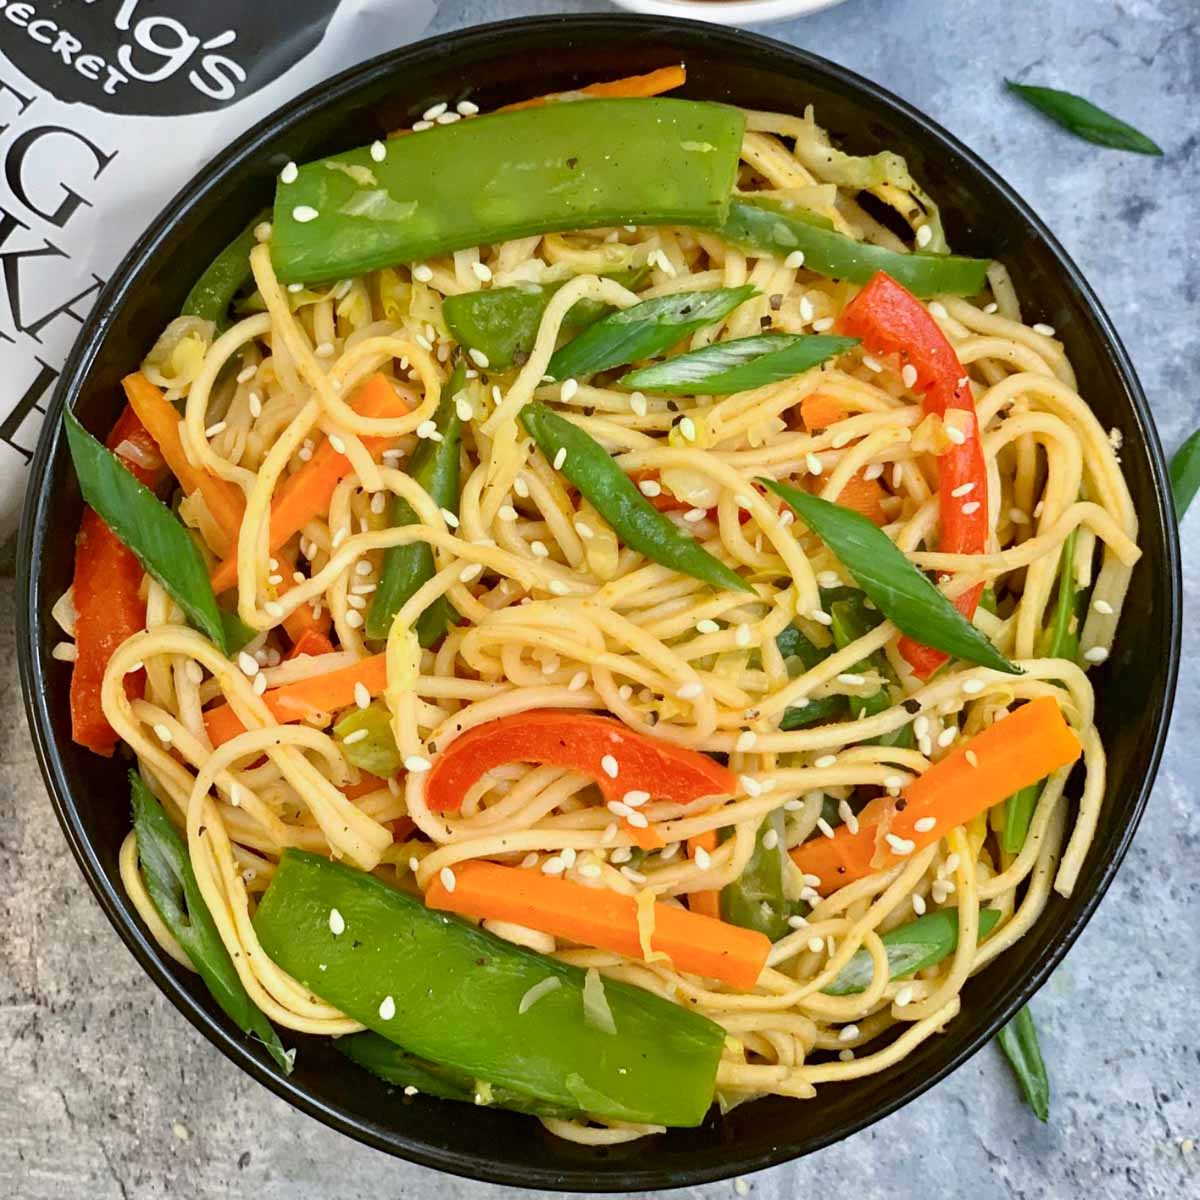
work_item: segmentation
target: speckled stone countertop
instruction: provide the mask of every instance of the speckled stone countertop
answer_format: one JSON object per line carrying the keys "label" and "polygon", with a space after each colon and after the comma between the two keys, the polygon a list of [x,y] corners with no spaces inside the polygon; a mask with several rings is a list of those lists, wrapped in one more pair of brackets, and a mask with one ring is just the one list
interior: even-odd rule
{"label": "speckled stone countertop", "polygon": [[[288,1108],[208,1046],[145,978],[104,919],[73,863],[48,804],[26,732],[13,649],[13,586],[0,580],[0,1166],[0,1194],[19,1200],[213,1200],[247,1196],[259,1200],[494,1200],[502,1189],[441,1176],[366,1149]],[[958,0],[850,0],[845,6],[768,30],[873,78],[934,117],[989,161],[1043,216],[1094,285],[1133,356],[1169,452],[1200,422],[1200,257],[1192,225],[1200,192],[1200,11],[1195,0]],[[759,1200],[844,1196],[860,1200],[989,1200],[993,1197],[1102,1200],[1200,1197],[1200,1114],[1200,1046],[1194,1013],[1200,970],[1200,843],[1195,766],[1187,767],[1188,744],[1200,731],[1200,683],[1183,670],[1169,745],[1150,806],[1122,871],[1092,922],[1034,1004],[1054,1085],[1052,1121],[1042,1127],[1021,1103],[996,1049],[988,1046],[947,1081],[872,1129],[797,1164],[693,1191],[706,1200],[748,1192]],[[1001,78],[1027,77],[1087,94],[1153,135],[1168,151],[1162,161],[1104,151],[1060,134],[1001,95]],[[433,32],[498,18],[573,9],[604,12],[606,4],[443,1]],[[1185,585],[1190,602],[1200,597],[1200,510],[1184,528]],[[1200,628],[1193,620],[1184,632],[1185,662],[1200,658]]]}

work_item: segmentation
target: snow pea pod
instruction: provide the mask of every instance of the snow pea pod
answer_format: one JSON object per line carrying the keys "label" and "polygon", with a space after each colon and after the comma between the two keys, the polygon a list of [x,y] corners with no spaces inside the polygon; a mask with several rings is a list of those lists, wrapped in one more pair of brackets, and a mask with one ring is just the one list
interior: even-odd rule
{"label": "snow pea pod", "polygon": [[557,464],[559,469],[595,508],[623,542],[648,558],[720,589],[752,592],[750,585],[657,510],[643,496],[606,450],[583,430],[542,404],[530,403],[521,410],[521,421],[547,460]]}
{"label": "snow pea pod", "polygon": [[234,296],[252,276],[249,260],[249,253],[257,243],[255,231],[260,224],[271,219],[271,210],[263,210],[255,216],[242,232],[222,250],[191,288],[181,307],[181,315],[194,316],[213,321],[220,332],[229,324],[227,314]]}
{"label": "snow pea pod", "polygon": [[541,233],[629,224],[720,225],[726,218],[746,120],[738,108],[678,99],[638,98],[554,104],[490,115],[347,151],[284,174],[277,186],[271,244],[276,273],[282,282],[320,283],[359,275],[378,268]]}
{"label": "snow pea pod", "polygon": [[1049,1079],[1041,1053],[1036,1029],[1030,1008],[1027,1004],[1017,1014],[996,1036],[1016,1076],[1026,1100],[1040,1121],[1048,1121],[1050,1093]]}
{"label": "snow pea pod", "polygon": [[588,1018],[584,1006],[585,971],[504,941],[455,917],[440,913],[368,874],[309,853],[287,849],[257,909],[253,924],[266,954],[313,993],[412,1054],[493,1086],[510,1089],[549,1105],[620,1120],[683,1126],[699,1125],[713,1098],[716,1070],[725,1040],[724,1030],[707,1018],[631,985],[605,979],[604,993],[617,1034],[609,1033]]}
{"label": "snow pea pod", "polygon": [[774,943],[789,932],[788,917],[800,910],[785,896],[783,858],[785,854],[783,809],[777,809],[764,819],[757,833],[754,851],[740,875],[721,890],[720,899],[721,918],[726,922],[763,933]]}
{"label": "snow pea pod", "polygon": [[785,334],[775,333],[719,342],[628,373],[617,381],[617,386],[630,390],[640,390],[679,395],[726,395],[758,388],[794,377],[857,345],[857,339],[833,336]]}
{"label": "snow pea pod", "polygon": [[726,240],[749,249],[768,252],[781,258],[801,251],[804,267],[821,275],[865,284],[881,270],[923,299],[941,293],[969,296],[980,292],[985,287],[988,260],[927,253],[903,253],[853,239],[834,230],[825,219],[799,208],[784,211],[750,194],[739,194],[730,205],[729,214],[719,231]]}

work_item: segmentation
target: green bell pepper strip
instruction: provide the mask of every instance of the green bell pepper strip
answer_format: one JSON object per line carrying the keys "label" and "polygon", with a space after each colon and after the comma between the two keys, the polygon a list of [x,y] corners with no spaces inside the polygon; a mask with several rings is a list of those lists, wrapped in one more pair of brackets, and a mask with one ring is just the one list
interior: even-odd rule
{"label": "green bell pepper strip", "polygon": [[742,303],[757,293],[757,289],[748,284],[741,287],[697,292],[681,292],[650,299],[611,314],[589,326],[584,332],[558,349],[549,361],[545,375],[555,380],[586,377],[604,370],[661,354],[695,332],[727,316]]}
{"label": "green bell pepper strip", "polygon": [[[799,910],[785,896],[783,881],[785,845],[784,840],[784,813],[778,808],[764,819],[757,833],[754,851],[739,876],[721,890],[719,903],[722,918],[725,922],[761,932],[774,943],[791,931],[787,919]],[[769,830],[775,833],[775,844],[769,848],[763,843]]]}
{"label": "green bell pepper strip", "polygon": [[619,468],[605,449],[584,431],[540,403],[530,403],[521,410],[520,419],[546,459],[552,463],[562,459],[559,469],[594,507],[623,542],[651,560],[720,589],[752,592],[750,585],[681,530],[643,497],[628,476]]}
{"label": "green bell pepper strip", "polygon": [[[421,438],[408,463],[408,473],[441,508],[458,514],[461,424],[454,397],[465,386],[465,367],[460,361],[456,366],[444,390],[434,420],[442,441]],[[432,548],[425,542],[415,542],[408,545],[390,547],[384,555],[379,584],[368,613],[365,629],[367,637],[373,640],[386,640],[396,614],[408,599],[436,573]],[[453,622],[453,611],[444,595],[428,607],[417,620],[415,627],[420,645],[426,648],[438,641]],[[403,497],[395,496],[391,508],[391,524],[395,526],[418,523],[417,514]]]}
{"label": "green bell pepper strip", "polygon": [[253,218],[241,233],[222,250],[191,288],[181,307],[181,315],[194,316],[213,321],[219,332],[228,326],[228,311],[235,295],[252,277],[249,256],[257,241],[255,230],[262,223],[270,220],[271,210],[264,210]]}
{"label": "green bell pepper strip", "polygon": [[153,905],[168,929],[180,944],[220,1008],[243,1032],[257,1036],[284,1074],[291,1073],[293,1055],[285,1051],[277,1033],[263,1013],[254,1004],[242,984],[199,889],[185,843],[138,772],[129,771],[135,836],[142,876]]}
{"label": "green bell pepper strip", "polygon": [[420,1093],[444,1099],[499,1108],[536,1116],[568,1119],[581,1117],[579,1110],[546,1103],[509,1088],[491,1087],[481,1088],[468,1073],[421,1059],[375,1033],[365,1032],[337,1039],[333,1046],[350,1060],[392,1085],[405,1088],[416,1088]]}
{"label": "green bell pepper strip", "polygon": [[1197,492],[1200,488],[1200,429],[1190,435],[1172,457],[1170,464],[1170,476],[1177,522],[1181,522]]}
{"label": "green bell pepper strip", "polygon": [[[442,313],[450,332],[462,347],[479,351],[486,356],[490,369],[507,369],[531,351],[547,305],[562,283],[550,285],[527,284],[471,292],[445,297],[442,303]],[[612,312],[612,306],[584,297],[571,307],[563,318],[561,329],[569,333],[583,329]],[[631,289],[637,288],[646,278],[649,269],[643,267],[611,273],[608,277]]]}
{"label": "green bell pepper strip", "polygon": [[367,146],[302,166],[292,183],[278,182],[270,247],[280,282],[318,283],[359,275],[381,267],[541,233],[629,224],[720,225],[726,218],[742,142],[744,115],[734,107],[675,99],[594,99],[585,104],[558,104],[494,114],[386,141],[384,159],[377,162]]}
{"label": "green bell pepper strip", "polygon": [[727,395],[758,388],[794,377],[857,345],[857,339],[833,336],[774,333],[721,342],[628,373],[617,381],[617,386],[629,390],[639,390],[680,395]]}
{"label": "green bell pepper strip", "polygon": [[1035,1026],[1030,1008],[1027,1004],[1017,1014],[996,1036],[1016,1076],[1026,1100],[1040,1121],[1047,1122],[1049,1114],[1050,1088],[1048,1076],[1042,1056]]}
{"label": "green bell pepper strip", "polygon": [[[1057,602],[1050,624],[1044,632],[1039,652],[1046,657],[1064,658],[1074,662],[1078,653],[1078,637],[1081,603],[1087,597],[1081,596],[1074,569],[1074,561],[1077,530],[1072,530],[1065,541],[1060,560]],[[1026,786],[1005,801],[1004,822],[1001,838],[1001,847],[1006,854],[1018,854],[1023,847],[1037,802],[1042,792],[1043,783]]]}
{"label": "green bell pepper strip", "polygon": [[905,556],[881,530],[861,514],[771,479],[761,478],[757,481],[785,500],[809,529],[826,543],[881,612],[906,635],[952,656],[1010,674],[1021,673]]}
{"label": "green bell pepper strip", "polygon": [[[385,779],[397,774],[402,764],[402,759],[392,732],[390,714],[384,706],[376,703],[364,709],[353,709],[334,725],[333,732],[346,759],[359,769]],[[364,732],[364,737],[353,737]]]}
{"label": "green bell pepper strip", "polygon": [[926,298],[942,293],[969,296],[979,293],[985,287],[989,261],[950,255],[899,252],[853,239],[830,228],[826,220],[801,209],[783,211],[754,196],[740,193],[731,203],[728,217],[718,231],[723,238],[739,246],[783,257],[800,250],[804,255],[804,267],[823,276],[864,284],[882,270],[919,297]]}
{"label": "green bell pepper strip", "polygon": [[[779,725],[781,731],[792,731],[819,723],[842,718],[849,712],[845,697],[840,694],[811,699],[805,704],[789,707],[782,714]],[[832,648],[821,649],[816,646],[795,626],[787,626],[776,636],[776,644],[783,659],[795,658],[799,659],[805,671],[811,670],[831,655]]]}
{"label": "green bell pepper strip", "polygon": [[173,597],[191,624],[227,655],[231,652],[234,631],[241,623],[219,609],[202,555],[189,533],[172,511],[126,469],[120,459],[84,430],[70,409],[64,410],[64,424],[70,452],[84,500],[138,559],[144,569]]}
{"label": "green bell pepper strip", "polygon": [[[410,1053],[551,1105],[618,1120],[685,1126],[699,1125],[711,1103],[725,1031],[705,1017],[628,984],[606,979],[603,987],[618,1034],[606,1033],[587,1021],[583,1003],[585,972],[498,938],[459,919],[426,908],[422,902],[362,872],[308,853],[287,849],[253,919],[265,953],[312,992]],[[549,976],[560,984],[520,1013],[522,998]],[[329,927],[332,910],[339,912],[345,931],[336,936]]]}
{"label": "green bell pepper strip", "polygon": [[[942,961],[956,949],[958,937],[958,914],[956,909],[946,908],[931,912],[881,935],[887,958],[891,980],[903,979]],[[873,964],[869,952],[861,947],[851,958],[832,983],[823,989],[825,994],[837,996],[861,993],[869,986],[873,975]],[[986,938],[1000,917],[999,909],[984,908],[979,911],[979,940]]]}

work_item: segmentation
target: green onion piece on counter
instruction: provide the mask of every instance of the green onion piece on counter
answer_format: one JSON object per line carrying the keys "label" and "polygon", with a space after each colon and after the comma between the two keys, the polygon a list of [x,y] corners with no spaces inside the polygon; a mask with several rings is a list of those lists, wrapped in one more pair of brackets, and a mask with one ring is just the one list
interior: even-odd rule
{"label": "green onion piece on counter", "polygon": [[[1079,588],[1074,565],[1077,530],[1072,530],[1064,542],[1060,560],[1057,602],[1050,624],[1043,633],[1039,653],[1045,657],[1063,658],[1073,662],[1077,659],[1082,604],[1087,600]],[[1005,802],[1004,821],[1000,839],[1003,852],[1016,855],[1023,847],[1043,784],[1039,783],[1024,787]]]}
{"label": "green onion piece on counter", "polygon": [[790,932],[788,918],[800,911],[803,906],[788,900],[784,890],[784,815],[781,808],[766,816],[758,831],[754,851],[740,875],[720,891],[720,915],[725,922],[764,933],[773,943]]}
{"label": "green onion piece on counter", "polygon": [[422,902],[362,872],[308,853],[287,849],[257,909],[253,925],[267,955],[313,993],[414,1055],[549,1105],[618,1120],[678,1126],[698,1126],[712,1101],[717,1065],[725,1042],[724,1030],[707,1018],[631,985],[605,979],[604,992],[617,1034],[598,1029],[584,1011],[585,971],[509,943],[456,918],[426,908]]}
{"label": "green onion piece on counter", "polygon": [[[450,332],[461,346],[479,351],[487,357],[489,369],[507,369],[531,351],[547,305],[562,283],[549,285],[525,284],[462,293],[445,297],[442,303],[442,313]],[[613,311],[611,306],[584,297],[565,313],[560,329],[571,334],[585,328]],[[649,271],[643,267],[611,273],[608,277],[631,289],[640,286]]]}
{"label": "green onion piece on counter", "polygon": [[285,1051],[277,1033],[263,1013],[254,1004],[242,984],[199,889],[185,843],[138,772],[129,771],[131,788],[135,837],[142,876],[155,909],[187,955],[221,1009],[243,1032],[257,1036],[281,1070],[291,1073],[293,1055]]}
{"label": "green onion piece on counter", "polygon": [[[889,966],[890,978],[894,980],[906,978],[925,968],[936,965],[956,950],[958,938],[958,911],[952,907],[931,912],[881,935]],[[837,996],[861,993],[869,986],[873,975],[873,962],[866,948],[859,948],[833,982],[824,989],[825,994]],[[991,932],[1000,916],[999,909],[984,908],[979,911],[979,940],[983,939]]]}
{"label": "green onion piece on counter", "polygon": [[381,162],[365,146],[302,166],[293,182],[277,184],[271,244],[276,273],[282,283],[318,283],[360,275],[378,268],[541,233],[624,225],[719,225],[725,220],[741,148],[745,116],[730,106],[674,99],[595,99],[582,104],[553,104],[481,117],[386,141]]}
{"label": "green onion piece on counter", "polygon": [[622,388],[680,395],[726,395],[758,388],[796,376],[857,345],[857,339],[832,336],[784,334],[774,333],[721,342],[630,372],[616,382]]}
{"label": "green onion piece on counter", "polygon": [[[420,439],[408,462],[408,472],[414,481],[424,488],[439,507],[457,515],[459,500],[459,483],[461,426],[455,398],[465,385],[465,370],[461,361],[455,368],[442,394],[433,420],[442,440]],[[384,555],[379,584],[368,613],[365,629],[367,637],[374,640],[386,640],[396,614],[408,599],[436,573],[433,550],[426,542],[415,542],[408,545],[390,547]],[[454,622],[452,607],[443,595],[422,613],[415,626],[420,646],[427,648],[437,642]],[[395,526],[418,523],[417,514],[403,497],[395,496],[391,506],[391,524]]]}
{"label": "green onion piece on counter", "polygon": [[989,261],[945,254],[903,253],[853,239],[830,228],[826,220],[799,208],[785,211],[749,194],[739,194],[731,204],[728,217],[718,231],[725,240],[748,249],[765,252],[783,258],[798,251],[804,255],[803,267],[818,274],[855,283],[867,283],[881,269],[920,298],[927,298],[942,293],[971,296],[984,289]]}
{"label": "green onion piece on counter", "polygon": [[1170,465],[1170,477],[1177,521],[1181,522],[1197,492],[1200,488],[1200,429],[1187,438],[1172,457]]}
{"label": "green onion piece on counter", "polygon": [[1025,1098],[1039,1120],[1047,1122],[1049,1114],[1050,1089],[1048,1076],[1041,1053],[1037,1034],[1030,1008],[1026,1005],[1017,1014],[997,1035],[997,1039],[1008,1060],[1019,1083]]}
{"label": "green onion piece on counter", "polygon": [[1020,84],[1006,79],[1007,88],[1029,104],[1078,137],[1102,146],[1160,157],[1164,152],[1155,142],[1130,125],[1106,112],[1084,98],[1069,92],[1046,87]]}
{"label": "green onion piece on counter", "polygon": [[181,315],[194,316],[213,321],[220,332],[228,325],[228,309],[235,295],[252,277],[249,259],[250,252],[257,243],[255,230],[261,223],[270,221],[271,210],[262,210],[245,228],[241,233],[222,250],[191,288],[181,307]]}
{"label": "green onion piece on counter", "polygon": [[231,639],[226,629],[225,616],[216,601],[202,554],[178,517],[124,467],[120,459],[84,430],[70,409],[64,411],[64,423],[70,452],[84,499],[116,536],[133,552],[145,570],[169,593],[183,611],[189,622],[227,655],[231,652]]}
{"label": "green onion piece on counter", "polygon": [[761,478],[757,481],[785,500],[808,527],[827,544],[871,600],[904,634],[952,656],[1010,674],[1021,674],[1020,670],[1000,654],[986,637],[919,571],[878,527],[858,513],[770,479]]}
{"label": "green onion piece on counter", "polygon": [[651,560],[720,589],[753,592],[749,584],[654,508],[642,495],[605,449],[583,430],[542,404],[530,403],[521,410],[520,419],[546,459],[557,466],[608,523],[621,541]]}
{"label": "green onion piece on counter", "polygon": [[391,719],[388,710],[382,704],[374,703],[363,709],[353,709],[334,725],[333,731],[347,760],[356,767],[380,778],[389,778],[398,772],[403,763],[391,729]]}
{"label": "green onion piece on counter", "polygon": [[568,1119],[581,1117],[579,1110],[549,1104],[508,1088],[480,1084],[467,1072],[429,1062],[409,1053],[374,1032],[363,1032],[334,1040],[334,1047],[352,1061],[394,1086],[415,1089],[422,1094],[449,1100],[500,1108],[536,1116]]}
{"label": "green onion piece on counter", "polygon": [[661,354],[700,329],[722,319],[757,292],[751,284],[738,287],[698,292],[681,292],[650,299],[613,313],[588,327],[583,333],[557,350],[548,363],[546,374],[556,380],[587,377],[601,371]]}

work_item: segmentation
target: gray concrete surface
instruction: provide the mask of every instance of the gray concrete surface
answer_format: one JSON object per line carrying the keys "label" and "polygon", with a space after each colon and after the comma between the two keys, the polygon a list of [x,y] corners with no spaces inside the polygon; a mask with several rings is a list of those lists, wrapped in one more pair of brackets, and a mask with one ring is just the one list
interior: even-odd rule
{"label": "gray concrete surface", "polygon": [[[211,1200],[252,1196],[257,1200],[494,1199],[500,1189],[450,1179],[383,1157],[288,1109],[207,1046],[143,977],[85,889],[49,808],[25,732],[12,645],[13,595],[10,581],[0,585],[0,1179],[0,1195],[25,1200]],[[1132,351],[1169,451],[1200,421],[1199,261],[1191,228],[1200,182],[1200,13],[1194,0],[1059,0],[997,4],[992,0],[851,0],[844,6],[772,31],[871,76],[930,113],[982,154],[1042,213],[1090,278]],[[994,1048],[987,1048],[943,1085],[872,1129],[814,1157],[745,1181],[759,1200],[805,1197],[1101,1200],[1200,1197],[1200,1150],[1186,1154],[1189,1138],[1200,1142],[1200,1065],[1195,1008],[1199,971],[1196,771],[1188,752],[1200,718],[1200,684],[1184,669],[1171,741],[1149,811],[1118,880],[1080,941],[1035,1003],[1054,1086],[1053,1118],[1042,1128],[1021,1104]],[[1073,88],[1114,109],[1157,138],[1168,152],[1162,161],[1106,152],[1065,137],[1001,95],[1001,76],[1028,73],[1028,79]],[[438,31],[500,16],[560,10],[570,4],[443,2]],[[1195,511],[1183,532],[1188,601],[1200,598],[1200,517]],[[1187,663],[1200,656],[1200,630],[1193,620],[1184,637]],[[706,1199],[736,1194],[726,1182],[695,1190]]]}

